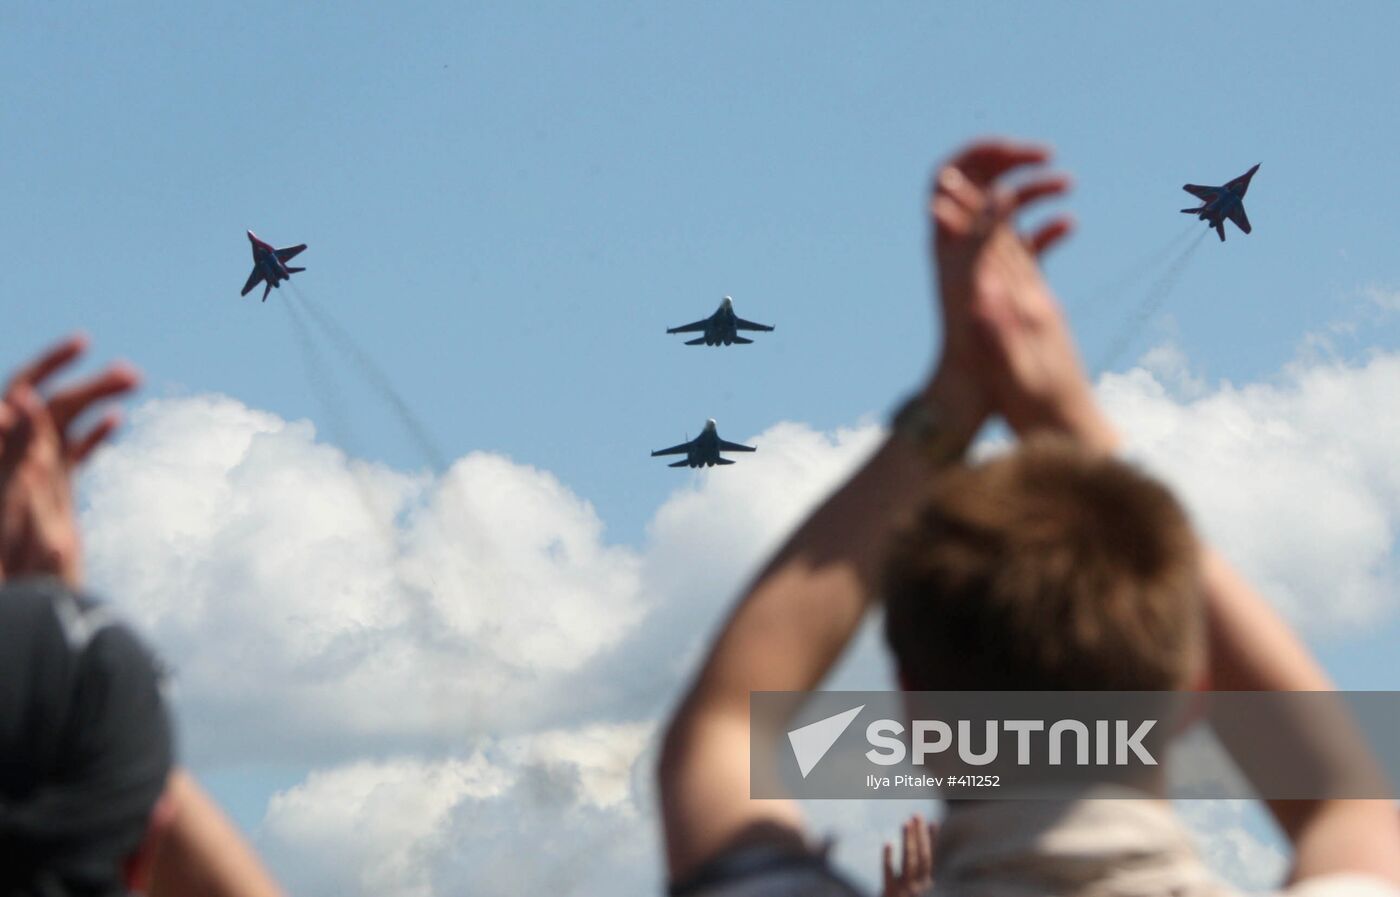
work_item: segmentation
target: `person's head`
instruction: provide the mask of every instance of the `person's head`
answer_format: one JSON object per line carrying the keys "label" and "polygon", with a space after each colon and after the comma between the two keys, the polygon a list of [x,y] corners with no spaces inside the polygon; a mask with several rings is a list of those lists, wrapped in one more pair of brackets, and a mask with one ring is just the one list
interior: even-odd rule
{"label": "person's head", "polygon": [[1204,639],[1197,542],[1183,509],[1166,488],[1118,460],[1090,455],[1059,439],[1034,439],[1006,455],[941,475],[912,521],[897,536],[885,568],[886,636],[897,662],[903,687],[913,690],[1170,690],[1194,687],[1204,664]]}
{"label": "person's head", "polygon": [[120,895],[143,877],[163,814],[157,809],[173,764],[172,738],[156,664],[130,632],[113,621],[104,609],[68,591],[55,580],[29,580],[0,587],[0,893],[22,895]]}

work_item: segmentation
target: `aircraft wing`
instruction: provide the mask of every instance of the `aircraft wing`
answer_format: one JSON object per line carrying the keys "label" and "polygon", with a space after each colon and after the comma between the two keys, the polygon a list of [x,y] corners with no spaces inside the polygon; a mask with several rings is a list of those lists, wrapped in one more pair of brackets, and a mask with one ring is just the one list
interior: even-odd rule
{"label": "aircraft wing", "polygon": [[737,317],[735,323],[736,329],[754,331],[773,331],[774,327],[753,322]]}
{"label": "aircraft wing", "polygon": [[752,447],[719,439],[718,446],[720,451],[739,452],[752,452],[756,451],[756,447]]}
{"label": "aircraft wing", "polygon": [[260,269],[255,268],[242,289],[240,295],[245,296],[263,279],[263,275]]}
{"label": "aircraft wing", "polygon": [[1204,201],[1208,202],[1219,196],[1221,189],[1217,187],[1213,187],[1190,184],[1185,184],[1183,189]]}
{"label": "aircraft wing", "polygon": [[274,250],[276,257],[281,261],[285,262],[293,258],[307,248],[307,244],[300,244],[298,245]]}
{"label": "aircraft wing", "polygon": [[1251,227],[1242,204],[1237,204],[1227,213],[1229,218],[1246,234],[1251,233]]}
{"label": "aircraft wing", "polygon": [[694,442],[694,440],[661,450],[656,450],[651,453],[653,457],[657,456],[688,453]]}
{"label": "aircraft wing", "polygon": [[669,334],[692,332],[700,332],[704,331],[708,322],[708,318],[700,321],[674,328],[668,328],[666,332]]}

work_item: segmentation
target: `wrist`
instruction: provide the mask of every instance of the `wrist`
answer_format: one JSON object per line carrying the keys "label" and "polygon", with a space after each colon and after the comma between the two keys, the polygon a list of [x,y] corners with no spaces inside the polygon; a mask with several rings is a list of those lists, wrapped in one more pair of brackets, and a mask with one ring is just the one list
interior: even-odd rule
{"label": "wrist", "polygon": [[917,452],[926,462],[936,467],[951,463],[962,457],[988,416],[988,411],[978,392],[956,378],[940,371],[923,387],[903,402],[896,412],[891,425],[894,435]]}
{"label": "wrist", "polygon": [[1064,433],[1084,448],[1096,454],[1111,455],[1116,453],[1121,449],[1123,441],[1116,429],[1095,403],[1091,395],[1061,416],[1060,426]]}

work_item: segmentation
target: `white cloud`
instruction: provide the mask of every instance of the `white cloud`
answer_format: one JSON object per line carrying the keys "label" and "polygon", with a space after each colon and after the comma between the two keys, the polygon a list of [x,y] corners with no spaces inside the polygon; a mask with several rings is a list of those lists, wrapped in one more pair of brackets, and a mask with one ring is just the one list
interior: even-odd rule
{"label": "white cloud", "polygon": [[1386,287],[1378,285],[1371,285],[1364,288],[1361,292],[1362,297],[1370,304],[1383,313],[1400,311],[1400,290],[1393,287]]}
{"label": "white cloud", "polygon": [[1289,366],[1276,381],[1235,386],[1227,382],[1207,387],[1178,367],[1142,368],[1102,378],[1098,391],[1111,416],[1131,439],[1135,452],[1179,491],[1201,527],[1288,616],[1311,629],[1343,629],[1369,623],[1396,611],[1397,582],[1393,551],[1400,514],[1400,467],[1393,462],[1394,445],[1400,444],[1400,415],[1394,397],[1400,393],[1400,354],[1375,354],[1358,365],[1326,360]]}
{"label": "white cloud", "polygon": [[175,671],[175,683],[195,754],[244,755],[285,750],[300,760],[364,750],[363,738],[384,746],[420,745],[423,739],[460,735],[467,722],[493,731],[537,724],[562,702],[571,677],[620,640],[645,612],[635,552],[601,543],[602,525],[591,507],[546,473],[479,452],[460,459],[435,483],[346,459],[339,451],[317,443],[307,423],[287,423],[222,397],[153,401],[136,410],[128,438],[96,459],[83,484],[86,504],[83,516],[92,578],[150,633]]}
{"label": "white cloud", "polygon": [[1179,816],[1192,831],[1197,848],[1205,862],[1215,873],[1242,890],[1259,892],[1276,890],[1281,884],[1288,866],[1288,859],[1282,849],[1282,842],[1259,803],[1240,800],[1196,800],[1175,802],[1174,806]]}
{"label": "white cloud", "polygon": [[[642,547],[609,544],[594,509],[550,474],[489,453],[468,454],[437,480],[358,462],[319,442],[310,423],[285,421],[220,395],[151,401],[137,409],[124,440],[100,454],[82,481],[91,581],[133,615],[173,666],[188,755],[199,762],[257,761],[312,770],[270,804],[262,838],[279,872],[307,894],[598,893],[657,888],[659,860],[650,788],[649,739],[738,590],[787,531],[877,444],[881,430],[872,424],[828,435],[786,422],[753,437],[761,449],[731,468],[696,474],[657,510]],[[1400,354],[1375,354],[1362,363],[1302,360],[1272,382],[1241,386],[1207,383],[1180,353],[1166,347],[1129,373],[1104,377],[1099,393],[1146,458],[1178,486],[1204,529],[1294,618],[1312,627],[1351,627],[1395,611],[1394,535],[1400,512],[1400,470],[1389,457],[1400,436],[1393,398],[1400,386]],[[874,848],[907,807],[857,812],[819,806],[813,812],[853,870],[874,870]],[[844,666],[841,684],[876,687],[888,675],[877,637],[868,629]],[[1209,848],[1252,863],[1267,855],[1234,833],[1235,820],[1212,816],[1202,822],[1226,834]]]}
{"label": "white cloud", "polygon": [[496,894],[640,893],[659,890],[661,879],[658,839],[647,816],[650,757],[643,759],[651,731],[644,725],[594,726],[505,739],[482,739],[466,759],[431,760],[409,759],[353,763],[313,773],[302,783],[273,797],[262,832],[270,861],[283,870],[292,893],[400,895],[414,897],[453,893]]}

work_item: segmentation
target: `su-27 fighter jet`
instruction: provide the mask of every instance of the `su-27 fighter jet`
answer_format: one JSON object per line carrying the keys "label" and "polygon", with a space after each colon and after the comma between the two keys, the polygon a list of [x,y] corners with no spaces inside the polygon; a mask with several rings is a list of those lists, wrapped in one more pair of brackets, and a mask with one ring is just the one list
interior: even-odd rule
{"label": "su-27 fighter jet", "polygon": [[307,248],[306,244],[277,249],[257,237],[250,229],[246,234],[252,246],[254,268],[240,294],[245,297],[259,282],[266,281],[262,301],[266,301],[271,288],[279,286],[280,281],[289,279],[291,274],[305,271],[300,267],[288,267],[285,263]]}
{"label": "su-27 fighter jet", "polygon": [[764,325],[738,318],[734,312],[731,296],[724,296],[718,309],[709,318],[682,326],[668,329],[667,334],[695,332],[703,332],[703,336],[687,341],[685,345],[695,345],[704,344],[709,346],[752,343],[753,340],[738,336],[737,330],[769,332],[774,330],[773,326]]}
{"label": "su-27 fighter jet", "polygon": [[1252,177],[1261,165],[1256,164],[1244,174],[1221,187],[1216,187],[1187,184],[1182,188],[1201,199],[1203,204],[1197,208],[1180,210],[1184,213],[1197,214],[1199,219],[1206,220],[1217,230],[1221,241],[1225,241],[1224,218],[1229,217],[1246,235],[1252,231],[1243,206],[1243,201]]}
{"label": "su-27 fighter jet", "polygon": [[726,441],[719,437],[715,419],[709,419],[701,434],[691,441],[650,453],[653,457],[678,454],[686,454],[686,459],[667,465],[671,467],[686,467],[697,468],[702,466],[729,465],[736,462],[720,457],[720,451],[735,452],[755,452],[756,448]]}

